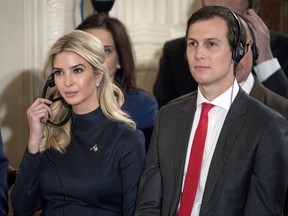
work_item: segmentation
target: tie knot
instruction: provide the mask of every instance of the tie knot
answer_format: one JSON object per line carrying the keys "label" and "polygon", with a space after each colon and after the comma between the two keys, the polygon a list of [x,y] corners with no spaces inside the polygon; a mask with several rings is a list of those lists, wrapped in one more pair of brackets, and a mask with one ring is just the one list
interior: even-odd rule
{"label": "tie knot", "polygon": [[207,103],[203,103],[202,106],[202,110],[201,115],[208,115],[209,112],[214,105],[212,104]]}

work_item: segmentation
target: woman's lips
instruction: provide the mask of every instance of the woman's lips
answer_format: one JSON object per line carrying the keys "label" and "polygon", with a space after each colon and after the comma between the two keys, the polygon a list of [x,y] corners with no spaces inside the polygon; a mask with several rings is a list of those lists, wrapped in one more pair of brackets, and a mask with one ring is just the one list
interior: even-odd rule
{"label": "woman's lips", "polygon": [[68,91],[70,92],[65,92],[65,96],[69,98],[74,97],[77,93],[77,91]]}

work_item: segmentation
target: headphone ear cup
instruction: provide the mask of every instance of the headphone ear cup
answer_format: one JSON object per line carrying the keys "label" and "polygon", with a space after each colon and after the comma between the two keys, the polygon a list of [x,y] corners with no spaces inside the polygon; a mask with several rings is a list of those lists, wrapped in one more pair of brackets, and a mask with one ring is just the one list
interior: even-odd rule
{"label": "headphone ear cup", "polygon": [[240,44],[241,43],[237,43],[237,45],[233,51],[232,54],[232,60],[237,63],[239,63],[241,59],[242,59],[245,54],[245,50],[244,49]]}
{"label": "headphone ear cup", "polygon": [[259,50],[255,43],[254,42],[251,46],[252,51],[253,55],[253,58],[254,62],[258,59],[259,55]]}
{"label": "headphone ear cup", "polygon": [[47,81],[47,85],[51,88],[55,86],[54,77],[54,73],[51,73],[49,76]]}

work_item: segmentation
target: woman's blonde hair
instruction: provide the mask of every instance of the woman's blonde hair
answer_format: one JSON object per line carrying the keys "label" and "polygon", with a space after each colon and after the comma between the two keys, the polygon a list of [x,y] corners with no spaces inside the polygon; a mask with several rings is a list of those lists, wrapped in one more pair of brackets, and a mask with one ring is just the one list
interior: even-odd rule
{"label": "woman's blonde hair", "polygon": [[[102,74],[102,79],[98,88],[98,95],[100,107],[106,117],[113,121],[125,123],[135,128],[136,126],[134,121],[124,112],[120,109],[124,102],[124,96],[122,92],[110,79],[105,61],[104,47],[98,38],[88,33],[79,30],[75,30],[59,38],[49,51],[44,64],[44,76],[46,80],[51,73],[53,66],[54,59],[57,54],[64,52],[74,52],[87,61],[92,67],[95,74]],[[40,148],[40,152],[42,152],[49,148],[53,148],[63,153],[70,142],[71,118],[65,125],[60,127],[47,123],[44,131],[44,135],[41,141]],[[53,114],[50,119],[50,121],[60,121],[64,119],[71,107],[63,100],[58,101],[60,102],[54,103],[50,106]],[[59,91],[55,88],[49,93],[55,97],[60,97]]]}

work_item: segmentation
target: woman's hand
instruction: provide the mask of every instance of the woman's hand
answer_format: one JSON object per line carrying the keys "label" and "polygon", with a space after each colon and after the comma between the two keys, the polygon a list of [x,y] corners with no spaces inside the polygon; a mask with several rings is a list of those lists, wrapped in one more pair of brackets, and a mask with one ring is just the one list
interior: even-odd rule
{"label": "woman's hand", "polygon": [[49,118],[50,115],[52,115],[52,112],[49,106],[53,103],[50,100],[42,98],[39,98],[35,100],[35,101],[27,110],[27,114],[29,126],[29,133],[28,148],[29,152],[34,154],[38,152],[40,147],[40,142],[43,136],[44,127]]}

